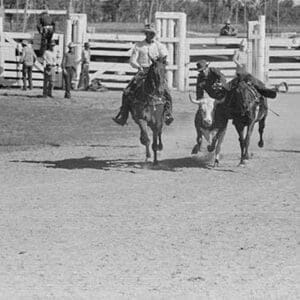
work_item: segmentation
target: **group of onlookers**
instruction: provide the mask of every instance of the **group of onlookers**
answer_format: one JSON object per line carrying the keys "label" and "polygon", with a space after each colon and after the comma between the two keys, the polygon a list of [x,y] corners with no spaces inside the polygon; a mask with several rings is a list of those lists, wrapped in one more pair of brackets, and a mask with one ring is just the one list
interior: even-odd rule
{"label": "group of onlookers", "polygon": [[[60,67],[59,58],[55,49],[56,43],[53,39],[53,35],[55,31],[55,23],[49,15],[47,8],[39,17],[37,28],[41,36],[41,46],[38,55],[43,66],[43,72],[44,76],[43,81],[43,97],[52,97],[52,92],[54,85],[55,74],[57,73]],[[80,59],[75,54],[75,49],[76,45],[70,42],[67,46],[68,50],[63,55],[61,66],[64,81],[65,93],[64,98],[71,98],[71,91],[73,87],[72,81],[77,77],[77,66],[81,63],[81,72],[80,74],[78,88],[83,90],[87,90],[89,86],[89,75],[90,53],[90,46],[88,42],[85,42]],[[23,40],[22,43],[22,52],[20,61],[22,64],[23,90],[27,90],[26,77],[28,80],[30,90],[33,87],[32,80],[32,71],[33,65],[37,62],[38,58],[32,46],[32,41]]]}
{"label": "group of onlookers", "polygon": [[[64,53],[61,65],[63,75],[65,91],[65,98],[70,98],[73,87],[72,82],[77,76],[77,66],[81,63],[81,69],[78,88],[83,90],[87,90],[89,86],[89,74],[90,52],[90,46],[88,42],[86,42],[82,51],[81,58],[78,59],[75,53],[75,43],[68,43],[68,50]],[[43,67],[43,72],[44,76],[43,83],[43,97],[52,97],[52,91],[53,89],[55,76],[60,67],[56,51],[55,52],[56,41],[51,40],[43,54],[41,60]],[[30,90],[33,87],[32,80],[32,71],[33,65],[37,62],[38,58],[33,49],[31,42],[25,40],[21,43],[23,47],[20,61],[22,64],[23,90],[27,90],[26,78],[28,81],[28,86]]]}

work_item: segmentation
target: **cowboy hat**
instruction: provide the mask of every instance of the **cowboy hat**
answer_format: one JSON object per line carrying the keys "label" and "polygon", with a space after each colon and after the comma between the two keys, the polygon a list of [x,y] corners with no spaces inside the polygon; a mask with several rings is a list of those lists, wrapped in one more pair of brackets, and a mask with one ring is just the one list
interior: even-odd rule
{"label": "cowboy hat", "polygon": [[71,42],[68,44],[68,48],[74,48],[75,46],[75,44]]}
{"label": "cowboy hat", "polygon": [[231,24],[231,23],[230,19],[227,19],[225,23],[226,24]]}
{"label": "cowboy hat", "polygon": [[26,40],[22,40],[22,45],[28,45],[28,41]]}
{"label": "cowboy hat", "polygon": [[143,27],[145,28],[142,30],[145,34],[147,32],[151,32],[155,34],[156,34],[156,30],[154,24],[147,24]]}
{"label": "cowboy hat", "polygon": [[56,44],[55,40],[51,40],[49,45],[55,46]]}
{"label": "cowboy hat", "polygon": [[197,69],[198,71],[202,71],[206,69],[208,66],[209,64],[210,63],[205,60],[201,60],[196,63]]}

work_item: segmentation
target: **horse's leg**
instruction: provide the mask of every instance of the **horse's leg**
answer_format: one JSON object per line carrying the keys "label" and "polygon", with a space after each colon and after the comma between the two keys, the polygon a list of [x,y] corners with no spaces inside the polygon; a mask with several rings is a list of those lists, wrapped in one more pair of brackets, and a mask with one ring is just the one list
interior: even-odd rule
{"label": "horse's leg", "polygon": [[202,142],[202,133],[200,127],[201,122],[200,119],[201,118],[200,113],[197,112],[195,117],[195,121],[194,121],[197,134],[196,143],[192,150],[192,154],[197,154],[200,150]]}
{"label": "horse's leg", "polygon": [[249,158],[249,154],[248,151],[250,143],[250,139],[252,134],[255,123],[255,121],[254,119],[248,127],[247,126],[247,131],[245,139],[244,158],[246,160],[250,159]]}
{"label": "horse's leg", "polygon": [[243,165],[244,163],[244,151],[245,147],[244,132],[244,125],[240,122],[236,121],[234,124],[236,129],[239,136],[239,141],[240,145],[241,155],[240,164]]}
{"label": "horse's leg", "polygon": [[156,164],[157,164],[157,158],[158,142],[157,144],[158,140],[158,135],[157,130],[153,130],[153,138],[152,149],[154,154],[154,158],[153,163]]}
{"label": "horse's leg", "polygon": [[145,145],[146,149],[146,160],[151,157],[150,148],[150,140],[148,134],[147,122],[145,120],[141,119],[139,119],[138,122],[138,124],[140,128],[140,140],[141,144]]}
{"label": "horse's leg", "polygon": [[158,134],[158,148],[157,149],[158,151],[162,151],[163,149],[162,139],[161,135],[162,137],[162,133],[161,130]]}
{"label": "horse's leg", "polygon": [[260,138],[258,144],[258,146],[262,148],[264,146],[263,135],[264,130],[265,126],[265,123],[268,111],[268,106],[267,101],[264,97],[263,102],[263,103],[260,107],[259,115],[260,113],[259,120],[259,134]]}
{"label": "horse's leg", "polygon": [[263,134],[265,126],[265,123],[267,115],[265,115],[259,122],[259,131],[258,129],[259,133],[260,139],[259,138],[258,146],[262,148],[264,145]]}
{"label": "horse's leg", "polygon": [[217,166],[218,168],[219,164],[219,158],[221,150],[221,146],[225,136],[226,130],[227,127],[220,129],[220,132],[218,140],[216,146],[215,156],[214,167]]}

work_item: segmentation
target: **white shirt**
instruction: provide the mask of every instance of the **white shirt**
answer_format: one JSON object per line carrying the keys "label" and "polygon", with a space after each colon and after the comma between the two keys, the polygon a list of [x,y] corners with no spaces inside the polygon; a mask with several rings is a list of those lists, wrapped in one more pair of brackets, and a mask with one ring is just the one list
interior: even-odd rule
{"label": "white shirt", "polygon": [[145,67],[149,67],[152,63],[150,57],[155,60],[159,58],[164,57],[168,55],[168,52],[166,46],[159,42],[160,41],[155,40],[151,43],[150,44],[145,41],[147,40],[142,40],[144,41],[138,42],[136,43],[132,50],[132,52],[130,60],[130,65],[134,68]]}
{"label": "white shirt", "polygon": [[247,63],[248,55],[247,51],[244,51],[236,50],[233,57],[233,60],[236,64],[236,72],[239,73],[243,73],[248,71],[247,68]]}
{"label": "white shirt", "polygon": [[44,53],[43,57],[44,61],[44,65],[48,65],[55,66],[57,63],[56,53],[54,51],[46,50]]}

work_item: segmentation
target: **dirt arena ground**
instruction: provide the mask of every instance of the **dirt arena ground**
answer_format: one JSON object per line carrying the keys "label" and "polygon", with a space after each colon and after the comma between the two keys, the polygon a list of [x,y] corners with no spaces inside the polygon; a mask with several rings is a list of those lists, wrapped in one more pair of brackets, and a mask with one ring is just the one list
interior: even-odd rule
{"label": "dirt arena ground", "polygon": [[265,149],[257,148],[258,136],[256,127],[251,146],[252,158],[246,167],[239,167],[239,146],[236,132],[230,123],[224,143],[220,167],[212,169],[204,146],[202,154],[193,158],[190,153],[195,141],[193,118],[197,107],[188,102],[188,94],[174,93],[174,113],[176,120],[171,126],[165,128],[163,137],[164,149],[159,155],[160,163],[156,168],[144,161],[144,147],[139,143],[137,126],[130,120],[128,126],[120,127],[111,121],[120,104],[120,92],[75,93],[72,101],[63,99],[63,91],[55,91],[55,100],[39,98],[40,90],[25,93],[19,90],[0,90],[0,232],[0,299],[299,299],[299,251],[300,137],[300,94],[280,95],[276,101],[270,101],[270,107],[281,115],[269,114],[265,136]]}

